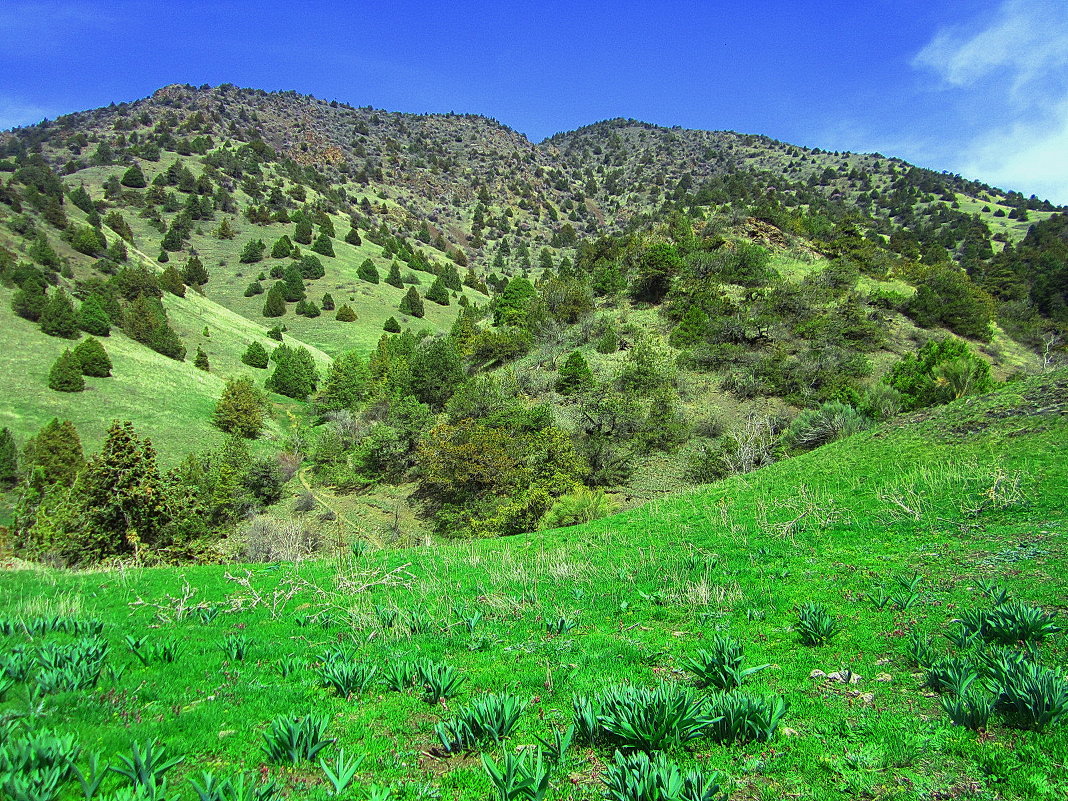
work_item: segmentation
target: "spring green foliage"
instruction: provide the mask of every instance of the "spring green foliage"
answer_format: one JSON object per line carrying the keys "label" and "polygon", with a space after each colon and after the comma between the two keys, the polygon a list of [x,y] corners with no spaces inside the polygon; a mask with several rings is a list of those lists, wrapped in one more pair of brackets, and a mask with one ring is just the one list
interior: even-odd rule
{"label": "spring green foliage", "polygon": [[38,475],[39,481],[45,485],[58,484],[64,486],[71,485],[84,464],[84,456],[81,442],[77,430],[70,421],[54,418],[26,442],[23,455],[24,470],[28,472],[32,471]]}
{"label": "spring green foliage", "polygon": [[19,475],[19,461],[18,448],[14,436],[9,428],[5,427],[0,430],[0,486],[10,488],[17,482]]}
{"label": "spring green foliage", "polygon": [[588,364],[580,351],[571,352],[559,369],[555,385],[556,391],[564,395],[570,395],[581,392],[591,387],[594,383],[593,376]]}
{"label": "spring green foliage", "polygon": [[313,360],[306,348],[301,347],[293,348],[283,344],[276,349],[271,358],[275,363],[275,368],[266,381],[265,388],[279,394],[300,400],[304,400],[315,391],[318,381],[317,369]]}
{"label": "spring green foliage", "polygon": [[891,367],[884,380],[891,387],[901,394],[903,408],[909,410],[946,403],[959,398],[989,391],[993,386],[989,365],[972,351],[965,341],[950,337],[943,340],[930,340],[916,354],[908,354]]}
{"label": "spring green foliage", "polygon": [[421,297],[415,287],[411,286],[401,300],[399,307],[399,312],[418,318],[422,318],[425,314],[424,306]]}
{"label": "spring green foliage", "polygon": [[224,432],[247,438],[255,438],[262,431],[265,421],[267,406],[266,399],[250,378],[228,379],[216,407],[213,420],[214,425]]}

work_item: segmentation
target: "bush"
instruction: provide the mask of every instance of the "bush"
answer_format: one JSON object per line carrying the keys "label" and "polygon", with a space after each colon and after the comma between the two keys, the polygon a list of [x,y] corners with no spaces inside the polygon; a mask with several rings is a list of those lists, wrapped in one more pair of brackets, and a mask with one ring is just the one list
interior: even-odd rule
{"label": "bush", "polygon": [[769,664],[742,669],[743,651],[742,645],[729,636],[716,634],[713,638],[708,650],[701,649],[683,662],[683,667],[693,673],[702,686],[708,686],[723,691],[737,688],[750,676],[769,667]]}
{"label": "bush", "polygon": [[336,320],[343,322],[354,322],[357,320],[357,316],[352,307],[347,304],[342,304],[337,310],[335,316]]}
{"label": "bush", "polygon": [[558,497],[542,519],[540,527],[546,529],[584,524],[613,514],[613,503],[605,494],[603,490],[594,490],[584,487],[580,487],[572,492]]}
{"label": "bush", "polygon": [[251,378],[244,377],[236,379],[227,379],[222,395],[216,405],[213,417],[213,424],[224,432],[246,438],[256,438],[262,430],[266,420],[267,400],[263,393],[256,387]]}
{"label": "bush", "polygon": [[932,340],[926,343],[915,354],[908,354],[893,365],[884,378],[884,382],[901,394],[903,410],[909,411],[933,405],[943,404],[959,398],[989,391],[994,384],[988,363],[973,353],[967,343],[957,338],[950,337],[940,341]]}
{"label": "bush", "polygon": [[783,435],[783,441],[789,446],[799,450],[806,451],[862,431],[870,427],[871,421],[850,405],[836,401],[827,401],[817,408],[803,411],[793,420]]}
{"label": "bush", "polygon": [[837,623],[821,604],[807,602],[798,607],[798,621],[795,625],[795,629],[798,633],[802,643],[809,646],[821,646],[826,644],[837,634],[840,629]]}
{"label": "bush", "polygon": [[608,801],[726,801],[728,795],[718,782],[718,773],[705,774],[698,771],[684,772],[663,753],[651,755],[641,752],[626,754],[616,750],[612,762],[605,769],[602,780],[606,786]]}
{"label": "bush", "polygon": [[253,341],[248,347],[241,358],[242,362],[252,367],[259,369],[266,369],[269,364],[269,354],[262,344],[257,341]]}
{"label": "bush", "polygon": [[85,383],[82,373],[80,360],[74,354],[72,350],[66,349],[52,366],[49,373],[48,384],[49,388],[55,391],[66,392],[77,392],[85,390]]}
{"label": "bush", "polygon": [[238,539],[242,542],[241,557],[245,561],[262,563],[273,562],[296,562],[307,558],[315,554],[321,546],[321,538],[319,534],[298,521],[290,519],[282,520],[264,516],[258,516],[245,525],[239,532]]}
{"label": "bush", "polygon": [[93,337],[89,337],[77,345],[73,351],[80,364],[81,370],[83,375],[94,377],[107,377],[111,376],[112,363],[106,351],[101,343]]}

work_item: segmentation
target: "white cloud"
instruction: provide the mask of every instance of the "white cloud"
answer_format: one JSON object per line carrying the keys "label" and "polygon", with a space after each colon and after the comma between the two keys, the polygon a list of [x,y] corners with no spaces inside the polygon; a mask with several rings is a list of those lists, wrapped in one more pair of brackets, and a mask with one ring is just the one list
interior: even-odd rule
{"label": "white cloud", "polygon": [[942,80],[942,89],[964,105],[971,120],[988,120],[965,137],[965,145],[956,153],[954,169],[965,175],[1029,194],[1034,193],[1061,203],[1068,203],[1068,5],[1062,0],[1004,0],[993,14],[937,33],[912,61],[914,67],[932,71]]}

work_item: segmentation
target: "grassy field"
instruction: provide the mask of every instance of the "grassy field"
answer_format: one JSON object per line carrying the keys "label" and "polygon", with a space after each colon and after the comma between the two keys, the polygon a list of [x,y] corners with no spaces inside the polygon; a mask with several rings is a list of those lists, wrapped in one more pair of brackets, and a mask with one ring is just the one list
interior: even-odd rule
{"label": "grassy field", "polygon": [[[964,611],[994,605],[979,589],[996,582],[1014,599],[1052,611],[1061,625],[1068,589],[1068,465],[1062,455],[1068,429],[1068,375],[1061,373],[1009,384],[995,394],[917,415],[690,495],[654,503],[589,525],[492,541],[462,542],[398,551],[343,550],[327,561],[296,564],[113,570],[73,574],[42,569],[9,571],[0,583],[0,617],[98,619],[110,650],[96,688],[25,697],[41,674],[35,667],[7,693],[0,715],[73,736],[84,749],[117,766],[134,743],[156,738],[183,761],[168,773],[172,793],[189,799],[203,769],[225,778],[251,772],[276,781],[288,797],[321,799],[333,792],[316,761],[283,765],[264,754],[264,733],[277,716],[324,715],[330,745],[320,754],[332,767],[339,753],[364,756],[345,797],[480,799],[496,797],[477,754],[500,761],[571,725],[573,695],[588,696],[615,684],[678,689],[695,681],[685,664],[721,633],[745,645],[745,665],[769,665],[732,693],[783,699],[788,707],[771,740],[726,744],[706,735],[668,752],[682,766],[717,772],[734,799],[934,798],[1018,799],[1065,797],[1068,735],[1063,722],[1041,733],[1012,728],[998,715],[979,733],[951,724],[911,653],[914,635],[927,636],[937,656],[956,651],[944,635]],[[434,727],[491,693],[512,695],[523,709],[508,739],[449,754],[434,735]],[[576,743],[550,771],[549,799],[601,799],[613,745]],[[449,666],[466,681],[445,700],[427,703],[418,689],[390,691],[383,677],[415,658]],[[824,646],[800,643],[797,607],[806,601],[822,604],[841,628]],[[330,661],[377,669],[364,688],[343,699],[321,680]],[[79,635],[17,632],[0,639],[5,656],[78,640]],[[1042,664],[1065,668],[1065,636],[1056,634],[1037,650]],[[123,638],[146,638],[137,658]],[[119,788],[123,778],[111,773],[102,792]],[[60,797],[82,797],[73,780]],[[169,642],[179,649],[173,662],[161,647]],[[896,600],[875,603],[884,590]]]}

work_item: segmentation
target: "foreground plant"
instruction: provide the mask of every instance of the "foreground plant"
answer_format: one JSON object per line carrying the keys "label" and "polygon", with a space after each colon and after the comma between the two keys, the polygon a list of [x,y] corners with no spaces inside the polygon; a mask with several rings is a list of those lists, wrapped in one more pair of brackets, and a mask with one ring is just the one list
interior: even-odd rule
{"label": "foreground plant", "polygon": [[710,705],[710,710],[714,718],[707,732],[715,741],[723,743],[765,742],[773,738],[787,709],[784,699],[779,696],[765,697],[734,693],[725,693],[716,697]]}
{"label": "foreground plant", "polygon": [[652,689],[623,686],[609,688],[601,694],[598,727],[608,739],[622,747],[642,749],[646,751],[678,747],[702,735],[718,718],[711,714],[705,701],[694,694],[689,688],[672,684],[661,684]]}
{"label": "foreground plant", "polygon": [[822,646],[830,642],[840,629],[836,621],[821,604],[810,602],[805,602],[798,609],[798,620],[795,627],[803,644],[811,646]]}
{"label": "foreground plant", "polygon": [[523,702],[516,697],[507,695],[488,694],[479,697],[458,711],[455,717],[438,724],[434,730],[445,751],[450,753],[471,748],[476,745],[490,742],[497,743],[511,735],[515,729],[524,706]]}
{"label": "foreground plant", "polygon": [[323,773],[334,789],[333,795],[340,796],[351,783],[365,758],[362,754],[358,757],[348,758],[344,749],[341,749],[332,764],[323,759],[319,760],[319,766]]}
{"label": "foreground plant", "polygon": [[166,747],[155,740],[150,740],[143,743],[133,742],[131,756],[119,755],[121,766],[111,766],[111,770],[123,776],[133,785],[149,788],[162,786],[165,774],[171,769],[184,761],[184,757],[168,758]]}
{"label": "foreground plant", "polygon": [[270,761],[282,764],[295,764],[300,762],[313,760],[320,752],[335,741],[324,737],[328,722],[327,716],[308,715],[304,717],[281,716],[272,721],[269,728],[263,735],[265,740],[264,751]]}
{"label": "foreground plant", "polygon": [[745,668],[741,667],[743,659],[743,646],[731,637],[716,634],[707,650],[703,649],[684,661],[683,667],[693,673],[701,686],[709,686],[721,690],[729,690],[739,687],[748,677],[769,667],[769,664]]}
{"label": "foreground plant", "polygon": [[482,761],[485,771],[498,792],[501,801],[543,801],[549,788],[549,772],[543,761],[541,749],[539,747],[536,759],[528,759],[528,752],[524,751],[517,755],[505,751],[501,763],[496,762],[486,754],[482,754]]}
{"label": "foreground plant", "polygon": [[608,765],[603,777],[609,801],[726,801],[727,794],[718,782],[718,773],[705,774],[698,771],[684,772],[662,752],[651,756],[643,752],[627,754],[616,751],[612,763]]}

